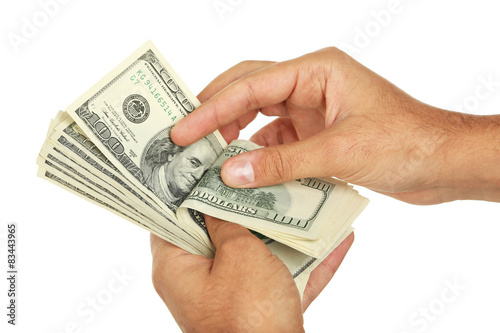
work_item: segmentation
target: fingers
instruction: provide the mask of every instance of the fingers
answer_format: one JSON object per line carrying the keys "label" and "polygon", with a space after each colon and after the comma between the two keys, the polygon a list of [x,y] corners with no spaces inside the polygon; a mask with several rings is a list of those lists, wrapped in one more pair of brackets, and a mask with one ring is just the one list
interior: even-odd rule
{"label": "fingers", "polygon": [[298,141],[299,140],[294,126],[291,120],[286,118],[278,118],[261,129],[250,138],[250,142],[251,141],[261,146],[273,146],[281,144],[286,144]]}
{"label": "fingers", "polygon": [[354,233],[351,233],[322,263],[314,269],[310,276],[308,283],[304,292],[303,301],[303,311],[305,311],[312,302],[321,292],[326,286],[335,274],[347,253],[351,246],[354,240]]}
{"label": "fingers", "polygon": [[249,112],[236,120],[220,128],[219,131],[227,143],[237,139],[239,135],[240,130],[244,129],[247,125],[255,119],[258,113],[256,110]]}
{"label": "fingers", "polygon": [[308,139],[287,144],[273,146],[252,151],[238,155],[227,160],[224,164],[221,171],[222,178],[226,185],[239,188],[249,188],[267,186],[283,183],[296,179],[308,177],[323,177],[335,174],[335,169],[340,160],[337,156],[332,156],[336,151],[341,155],[340,149],[336,150],[335,141],[330,134],[325,131]]}
{"label": "fingers", "polygon": [[234,81],[239,79],[243,76],[258,70],[273,63],[269,61],[245,61],[234,66],[228,70],[221,74],[208,84],[206,88],[202,90],[198,96],[197,96],[200,102],[203,103],[214,96],[218,92]]}
{"label": "fingers", "polygon": [[[231,83],[247,74],[258,70],[273,63],[268,61],[245,61],[231,68],[214,79],[198,96],[199,101],[203,103],[214,96],[218,92]],[[254,120],[257,115],[257,110],[249,112],[236,120],[218,129],[227,143],[229,143],[238,138],[240,130],[244,129],[248,124]]]}
{"label": "fingers", "polygon": [[[230,84],[215,95],[178,123],[171,132],[171,137],[176,144],[183,146],[191,144],[207,135],[239,118],[249,112],[260,108],[277,104],[285,100],[293,91],[297,78],[297,71],[291,66],[286,63],[282,63],[267,66],[260,70],[244,76]],[[210,95],[211,91],[205,94]]]}

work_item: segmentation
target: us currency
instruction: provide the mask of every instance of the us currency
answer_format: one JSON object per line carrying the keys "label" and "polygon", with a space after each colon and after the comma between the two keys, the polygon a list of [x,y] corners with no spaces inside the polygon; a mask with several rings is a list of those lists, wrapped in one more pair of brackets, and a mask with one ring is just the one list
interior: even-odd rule
{"label": "us currency", "polygon": [[188,210],[193,209],[226,220],[233,221],[259,233],[311,256],[320,257],[331,248],[350,227],[353,221],[365,207],[368,201],[343,182],[327,179],[306,178],[268,187],[244,189],[234,189],[225,185],[221,178],[221,169],[224,162],[233,156],[261,147],[249,141],[235,140],[228,146],[184,201],[178,212],[180,220],[188,215]]}
{"label": "us currency", "polygon": [[[304,291],[310,272],[352,231],[351,224],[367,202],[351,188],[339,181],[304,179],[272,189],[241,190],[235,194],[234,189],[224,188],[223,195],[233,193],[234,197],[221,199],[221,192],[214,189],[214,184],[221,188],[223,184],[216,172],[224,159],[242,151],[257,148],[249,143],[237,142],[226,149],[227,144],[217,131],[189,147],[177,147],[170,138],[171,128],[200,104],[152,43],[148,42],[68,107],[67,112],[60,112],[50,124],[46,140],[37,160],[40,176],[100,206],[192,253],[212,257],[215,251],[204,224],[202,212],[241,224],[252,230],[288,267],[300,291]],[[209,194],[213,199],[199,200],[201,191],[216,191]],[[214,198],[225,200],[226,205],[212,205]],[[254,218],[249,216],[252,209],[257,210]],[[229,205],[248,209],[228,209]]]}
{"label": "us currency", "polygon": [[[132,210],[141,215],[146,221],[142,223],[133,222],[143,227],[147,224],[161,237],[166,239],[165,234],[173,235],[178,241],[169,241],[191,252],[195,252],[209,257],[214,254],[207,246],[185,231],[177,227],[170,218],[146,199],[140,190],[136,188],[125,178],[119,172],[89,140],[81,131],[71,118],[67,117],[63,119],[57,124],[41,150],[38,163],[41,167],[50,171],[54,174],[54,164],[58,166],[60,172],[64,172],[63,179],[74,187],[88,188],[87,193],[92,190],[92,197],[98,197],[103,196],[107,202],[111,201],[118,202],[125,207],[125,211]],[[97,191],[101,196],[94,195]],[[75,181],[82,183],[74,185]]]}
{"label": "us currency", "polygon": [[145,218],[144,214],[133,207],[102,185],[93,181],[85,176],[74,168],[69,165],[65,155],[57,150],[40,155],[38,163],[40,166],[39,173],[61,185],[68,187],[79,194],[102,205],[116,213],[120,213],[124,218],[149,230],[158,233],[162,232],[152,226],[144,223]]}
{"label": "us currency", "polygon": [[[213,250],[211,242],[202,225],[193,220],[180,221],[176,219],[176,210],[204,172],[215,160],[227,144],[218,132],[187,148],[176,147],[170,139],[170,131],[173,125],[197,107],[200,103],[157,50],[152,43],[147,43],[66,109],[68,113],[89,139],[105,156],[125,178],[138,188],[178,226]],[[192,163],[196,168],[184,168],[187,163]]]}
{"label": "us currency", "polygon": [[[114,200],[105,194],[110,192],[102,185],[96,184],[86,177],[92,177],[92,174],[82,175],[84,168],[77,170],[78,166],[77,162],[72,163],[70,158],[59,152],[57,148],[52,147],[52,151],[48,152],[49,148],[45,144],[38,161],[40,166],[39,171],[39,176],[47,179],[53,183],[68,190],[73,191],[79,196],[95,203],[133,223],[177,245],[179,241],[175,234],[156,228],[143,219],[144,216],[138,216],[141,212],[132,213],[127,211],[118,203],[118,198],[112,194],[117,200]],[[272,253],[281,259],[290,271],[295,280],[299,291],[302,295],[307,283],[309,276],[314,268],[321,262],[323,258],[315,258],[304,254],[276,241],[259,234],[257,236],[265,243]],[[350,228],[341,238],[338,244],[334,244],[331,249],[332,250],[351,232]],[[197,253],[207,256],[211,256],[202,253]],[[80,151],[79,156],[84,155]]]}

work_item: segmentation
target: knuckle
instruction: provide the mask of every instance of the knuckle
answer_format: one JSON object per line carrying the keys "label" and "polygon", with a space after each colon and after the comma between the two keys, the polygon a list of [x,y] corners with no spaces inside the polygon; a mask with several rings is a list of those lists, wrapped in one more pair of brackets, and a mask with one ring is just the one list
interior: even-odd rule
{"label": "knuckle", "polygon": [[331,47],[327,47],[323,49],[324,51],[329,53],[333,55],[336,55],[340,53],[343,53],[340,49],[334,46],[329,46]]}
{"label": "knuckle", "polygon": [[221,110],[219,103],[217,99],[214,99],[212,103],[212,108],[208,110],[212,111],[211,112],[211,117],[209,118],[213,119],[214,123],[216,124],[217,128],[219,128],[223,126],[223,123],[220,115],[222,111]]}
{"label": "knuckle", "polygon": [[334,67],[341,68],[346,67],[352,64],[353,62],[353,58],[351,57],[346,53],[340,49],[332,46],[321,50],[323,52],[321,52],[323,57],[326,62],[330,62]]}
{"label": "knuckle", "polygon": [[277,183],[282,183],[283,181],[287,181],[293,178],[293,158],[288,152],[284,145],[279,147],[269,147],[269,153],[265,155],[264,163],[261,164],[263,169],[262,168],[261,172],[264,176],[271,181]]}
{"label": "knuckle", "polygon": [[324,49],[327,54],[331,57],[335,58],[339,58],[341,59],[349,55],[346,53],[338,48],[333,46],[332,46]]}
{"label": "knuckle", "polygon": [[250,78],[247,79],[242,81],[244,83],[246,91],[246,104],[247,110],[253,110],[259,108],[259,104],[258,99],[255,93],[252,82]]}

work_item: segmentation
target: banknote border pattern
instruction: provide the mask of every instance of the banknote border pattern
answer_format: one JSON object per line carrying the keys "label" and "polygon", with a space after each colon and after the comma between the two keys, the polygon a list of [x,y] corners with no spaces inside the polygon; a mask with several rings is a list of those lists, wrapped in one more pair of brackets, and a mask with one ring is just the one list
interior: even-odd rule
{"label": "banknote border pattern", "polygon": [[312,259],[311,259],[299,269],[293,274],[292,275],[294,279],[298,277],[301,274],[317,260],[317,258],[312,257]]}
{"label": "banknote border pattern", "polygon": [[[158,77],[172,93],[181,107],[180,112],[185,116],[189,113],[194,110],[194,104],[189,99],[182,89],[178,82],[175,81],[174,77],[161,63],[158,59],[153,50],[149,49],[136,60],[121,72],[78,108],[75,112],[80,118],[95,135],[99,137],[99,135],[93,127],[89,125],[87,119],[82,115],[86,112],[91,112],[88,107],[89,103],[93,100],[97,98],[111,86],[121,79],[130,69],[137,65],[138,62],[143,61],[147,63],[154,71]],[[148,186],[140,169],[130,158],[126,153],[118,155],[109,147],[105,148],[111,153],[115,155],[117,159],[121,160],[125,154],[128,159],[128,165],[133,164],[134,168],[137,172],[133,172],[127,167],[132,175],[144,185],[148,190],[152,191],[152,189]],[[169,78],[169,82],[166,82],[162,74],[163,70]],[[172,91],[170,79],[179,91]],[[187,102],[190,107],[189,111],[184,102]],[[179,94],[184,98],[181,102],[179,98]]]}
{"label": "banknote border pattern", "polygon": [[[303,219],[306,221],[306,225],[303,227],[298,226],[287,223],[281,223],[273,219],[266,217],[258,216],[244,212],[240,211],[237,214],[262,220],[280,225],[286,226],[297,229],[307,231],[311,229],[314,221],[321,210],[321,208],[333,191],[336,185],[337,184],[328,183],[329,189],[325,191],[323,190],[318,190],[322,192],[322,198],[319,202],[309,218]],[[202,200],[196,196],[192,196],[192,191],[184,200],[195,200],[204,204],[209,205],[220,210],[223,210],[234,214],[234,210],[218,205],[211,203],[213,202]],[[231,145],[231,144],[227,147],[234,147],[246,152],[250,151],[247,148],[236,145]],[[204,187],[199,184],[203,182],[201,181],[194,187],[193,191]],[[302,186],[308,186],[305,185],[301,183]],[[308,179],[315,179],[313,178],[305,178]],[[323,182],[327,183],[321,180],[317,180]]]}

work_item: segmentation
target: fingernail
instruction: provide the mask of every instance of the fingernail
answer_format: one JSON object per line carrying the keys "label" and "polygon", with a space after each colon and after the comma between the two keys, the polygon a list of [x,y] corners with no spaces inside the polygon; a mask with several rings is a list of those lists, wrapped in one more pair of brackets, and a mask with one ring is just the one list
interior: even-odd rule
{"label": "fingernail", "polygon": [[255,180],[254,170],[250,162],[246,160],[237,161],[228,165],[226,169],[226,176],[228,183],[228,185],[233,186],[242,186],[251,183]]}

